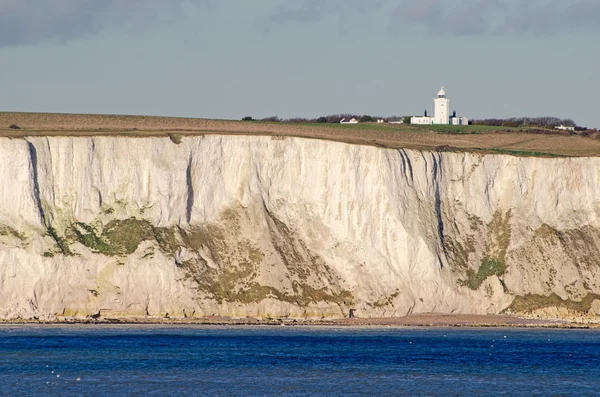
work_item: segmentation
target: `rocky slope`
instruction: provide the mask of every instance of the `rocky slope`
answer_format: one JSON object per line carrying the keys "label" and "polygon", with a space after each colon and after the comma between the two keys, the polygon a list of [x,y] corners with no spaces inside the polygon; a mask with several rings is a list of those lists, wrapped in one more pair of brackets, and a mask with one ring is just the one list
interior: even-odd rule
{"label": "rocky slope", "polygon": [[596,314],[600,305],[600,239],[600,158],[537,158],[385,149],[308,139],[237,136],[200,136],[181,138],[71,137],[0,138],[0,318],[131,317],[199,317],[211,315],[275,317],[342,317],[354,308],[359,316],[401,316],[411,313],[491,313],[548,310]]}

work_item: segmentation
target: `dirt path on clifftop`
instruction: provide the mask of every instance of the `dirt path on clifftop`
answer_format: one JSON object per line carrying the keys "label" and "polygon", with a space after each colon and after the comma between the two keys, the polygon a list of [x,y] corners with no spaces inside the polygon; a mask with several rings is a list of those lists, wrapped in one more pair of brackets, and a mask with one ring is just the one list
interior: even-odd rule
{"label": "dirt path on clifftop", "polygon": [[31,136],[107,136],[130,137],[170,137],[175,141],[190,136],[213,135],[239,135],[270,136],[276,139],[283,137],[296,137],[326,140],[396,149],[400,148],[437,151],[458,151],[544,157],[561,156],[600,156],[600,141],[578,136],[531,134],[523,130],[472,126],[464,127],[460,133],[443,133],[428,130],[427,128],[407,125],[365,123],[352,125],[305,123],[250,122],[185,118],[138,116],[21,113],[0,113],[0,137],[19,138]]}

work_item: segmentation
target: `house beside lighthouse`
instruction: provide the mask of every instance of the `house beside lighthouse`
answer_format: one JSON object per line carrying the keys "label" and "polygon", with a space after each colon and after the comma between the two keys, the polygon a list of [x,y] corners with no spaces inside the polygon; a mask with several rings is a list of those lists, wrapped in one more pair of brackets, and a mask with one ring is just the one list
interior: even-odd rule
{"label": "house beside lighthouse", "polygon": [[468,125],[469,121],[468,117],[458,117],[454,111],[451,115],[450,104],[450,100],[447,96],[447,94],[443,86],[434,100],[434,109],[433,116],[428,116],[427,111],[425,111],[424,116],[417,116],[411,117],[411,124],[422,125]]}

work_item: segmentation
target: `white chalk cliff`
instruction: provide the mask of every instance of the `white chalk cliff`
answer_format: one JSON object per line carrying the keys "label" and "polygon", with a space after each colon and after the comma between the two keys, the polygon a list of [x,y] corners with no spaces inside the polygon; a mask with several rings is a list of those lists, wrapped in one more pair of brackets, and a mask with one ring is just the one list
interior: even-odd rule
{"label": "white chalk cliff", "polygon": [[181,139],[110,137],[34,137],[23,139],[0,138],[0,318],[133,317],[199,317],[211,315],[275,317],[342,317],[352,308],[360,317],[397,316],[422,312],[463,313],[499,313],[511,306],[517,310],[550,302],[589,309],[600,290],[600,158],[537,158],[387,149],[308,139],[237,136],[196,136]]}

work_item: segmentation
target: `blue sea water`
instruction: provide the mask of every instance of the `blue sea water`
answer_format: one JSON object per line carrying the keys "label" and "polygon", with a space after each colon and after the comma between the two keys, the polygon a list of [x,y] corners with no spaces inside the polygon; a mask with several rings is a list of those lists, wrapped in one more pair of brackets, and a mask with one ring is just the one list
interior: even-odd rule
{"label": "blue sea water", "polygon": [[51,395],[128,396],[167,396],[188,395],[211,396],[569,396],[600,396],[600,332],[587,330],[388,328],[227,327],[177,326],[0,326],[0,395],[15,396]]}

